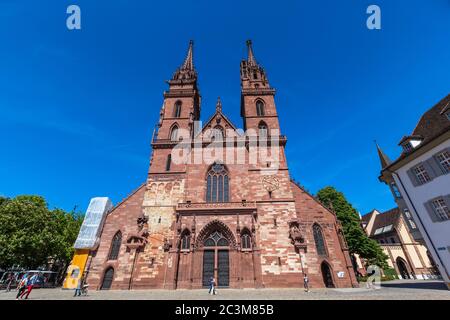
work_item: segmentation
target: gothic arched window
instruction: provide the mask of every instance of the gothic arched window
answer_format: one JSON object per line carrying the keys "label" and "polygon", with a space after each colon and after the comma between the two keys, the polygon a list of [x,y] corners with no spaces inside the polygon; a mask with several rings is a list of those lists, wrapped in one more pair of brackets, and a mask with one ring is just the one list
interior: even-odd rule
{"label": "gothic arched window", "polygon": [[251,235],[250,234],[247,229],[241,234],[241,248],[244,249],[251,249],[252,247]]}
{"label": "gothic arched window", "polygon": [[229,246],[229,242],[225,236],[220,232],[218,231],[213,232],[208,238],[205,239],[203,243],[204,247],[212,247],[217,246],[221,247],[225,246]]}
{"label": "gothic arched window", "polygon": [[181,237],[181,250],[189,250],[190,248],[190,237],[191,239],[190,232],[186,230],[184,231]]}
{"label": "gothic arched window", "polygon": [[314,224],[313,227],[313,234],[316,246],[317,254],[321,256],[325,256],[327,255],[327,251],[325,245],[325,243],[321,227],[317,224]]}
{"label": "gothic arched window", "polygon": [[181,101],[177,101],[175,104],[174,109],[174,116],[175,118],[179,118],[181,114],[181,105],[182,105]]}
{"label": "gothic arched window", "polygon": [[261,121],[258,126],[259,131],[259,135],[263,137],[267,137],[268,133],[268,128],[265,122]]}
{"label": "gothic arched window", "polygon": [[175,125],[172,129],[171,131],[170,140],[173,141],[177,141],[178,139],[178,126]]}
{"label": "gothic arched window", "polygon": [[261,100],[259,100],[256,102],[256,106],[257,116],[263,116],[265,115],[264,104]]}
{"label": "gothic arched window", "polygon": [[214,163],[208,173],[207,178],[206,202],[229,202],[229,179],[228,172],[223,164]]}
{"label": "gothic arched window", "polygon": [[122,240],[122,235],[120,231],[118,231],[114,236],[111,243],[110,254],[109,252],[108,260],[116,260],[118,257]]}

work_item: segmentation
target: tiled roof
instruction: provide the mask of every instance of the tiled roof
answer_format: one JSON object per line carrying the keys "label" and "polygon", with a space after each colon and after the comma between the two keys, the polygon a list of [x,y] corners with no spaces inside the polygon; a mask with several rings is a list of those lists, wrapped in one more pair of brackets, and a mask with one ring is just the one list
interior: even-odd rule
{"label": "tiled roof", "polygon": [[407,138],[420,138],[422,141],[420,145],[412,151],[407,153],[404,150],[399,157],[387,167],[385,169],[390,167],[394,164],[407,157],[426,144],[441,135],[450,130],[450,122],[447,117],[443,113],[450,107],[450,94],[449,94],[434,106],[423,114],[419,120],[416,126],[411,135],[401,138],[400,144],[404,142]]}
{"label": "tiled roof", "polygon": [[442,133],[444,129],[448,129],[450,126],[450,121],[442,113],[445,108],[447,108],[450,103],[450,94],[443,99],[433,107],[423,114],[415,128],[411,136],[419,136],[424,139],[422,143],[425,143]]}
{"label": "tiled roof", "polygon": [[366,214],[361,217],[362,222],[368,223],[371,218],[371,217],[374,212],[374,210],[370,211],[370,212]]}
{"label": "tiled roof", "polygon": [[377,229],[392,225],[394,229],[395,225],[396,226],[399,220],[400,216],[400,212],[399,208],[394,208],[390,210],[376,215],[374,223],[371,234],[370,236],[374,235],[374,233]]}

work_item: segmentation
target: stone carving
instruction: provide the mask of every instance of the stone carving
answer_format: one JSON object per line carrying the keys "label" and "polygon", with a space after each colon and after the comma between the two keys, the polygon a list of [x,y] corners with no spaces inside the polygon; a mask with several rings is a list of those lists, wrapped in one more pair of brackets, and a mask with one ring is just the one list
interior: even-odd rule
{"label": "stone carving", "polygon": [[137,218],[138,232],[139,230],[138,237],[141,237],[142,239],[147,238],[149,234],[148,227],[148,217],[144,214]]}
{"label": "stone carving", "polygon": [[185,208],[205,209],[224,208],[241,208],[243,207],[248,208],[256,208],[256,203],[255,201],[249,202],[250,201],[232,202],[208,203],[193,203],[190,201],[185,202],[187,203],[178,203],[177,207],[180,209]]}
{"label": "stone carving", "polygon": [[147,224],[148,220],[148,217],[144,215],[142,215],[138,218],[137,219],[137,223],[139,230],[142,230],[145,224]]}
{"label": "stone carving", "polygon": [[163,249],[165,252],[169,251],[172,246],[172,245],[168,239],[164,239]]}
{"label": "stone carving", "polygon": [[290,227],[289,236],[291,240],[293,245],[297,248],[305,247],[306,246],[304,238],[300,231],[298,222],[296,221],[291,221],[290,223]]}

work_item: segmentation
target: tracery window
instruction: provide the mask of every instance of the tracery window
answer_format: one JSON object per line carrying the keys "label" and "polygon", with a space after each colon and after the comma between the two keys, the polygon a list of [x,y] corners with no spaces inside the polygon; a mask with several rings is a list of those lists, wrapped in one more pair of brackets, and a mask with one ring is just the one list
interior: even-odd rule
{"label": "tracery window", "polygon": [[174,116],[175,118],[179,118],[181,114],[181,101],[177,101],[175,104],[174,109]]}
{"label": "tracery window", "polygon": [[229,202],[229,179],[228,172],[223,164],[214,163],[207,175],[206,198],[206,202]]}
{"label": "tracery window", "polygon": [[259,131],[259,135],[263,137],[267,137],[268,133],[268,129],[266,123],[262,121],[261,121],[258,126]]}
{"label": "tracery window", "polygon": [[229,242],[225,236],[220,232],[218,231],[214,231],[209,237],[205,239],[203,243],[204,247],[213,247],[217,246],[221,247],[225,246],[229,246]]}
{"label": "tracery window", "polygon": [[261,100],[259,100],[256,102],[256,106],[257,116],[263,116],[265,115],[264,104]]}
{"label": "tracery window", "polygon": [[181,237],[181,250],[189,250],[190,248],[190,239],[191,237],[189,231],[185,231]]}
{"label": "tracery window", "polygon": [[322,231],[322,229],[318,224],[314,224],[313,227],[313,234],[316,246],[317,254],[321,256],[325,256],[327,255],[327,251],[326,249]]}
{"label": "tracery window", "polygon": [[171,141],[177,141],[178,139],[178,127],[176,126],[174,126],[171,131],[171,133],[170,137]]}
{"label": "tracery window", "polygon": [[111,247],[110,252],[108,258],[108,260],[116,260],[118,257],[122,240],[122,235],[120,231],[118,231],[114,236],[111,243]]}
{"label": "tracery window", "polygon": [[251,236],[248,231],[244,231],[241,236],[241,248],[243,249],[247,249],[247,250],[252,248],[252,245]]}

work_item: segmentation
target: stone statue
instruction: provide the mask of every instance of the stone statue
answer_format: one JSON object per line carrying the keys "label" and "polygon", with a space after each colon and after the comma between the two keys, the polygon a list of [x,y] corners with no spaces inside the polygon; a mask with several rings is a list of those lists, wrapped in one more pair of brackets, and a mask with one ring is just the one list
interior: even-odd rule
{"label": "stone statue", "polygon": [[290,229],[289,236],[291,238],[292,242],[295,246],[299,246],[304,244],[304,238],[302,235],[298,225],[296,224],[292,224]]}

